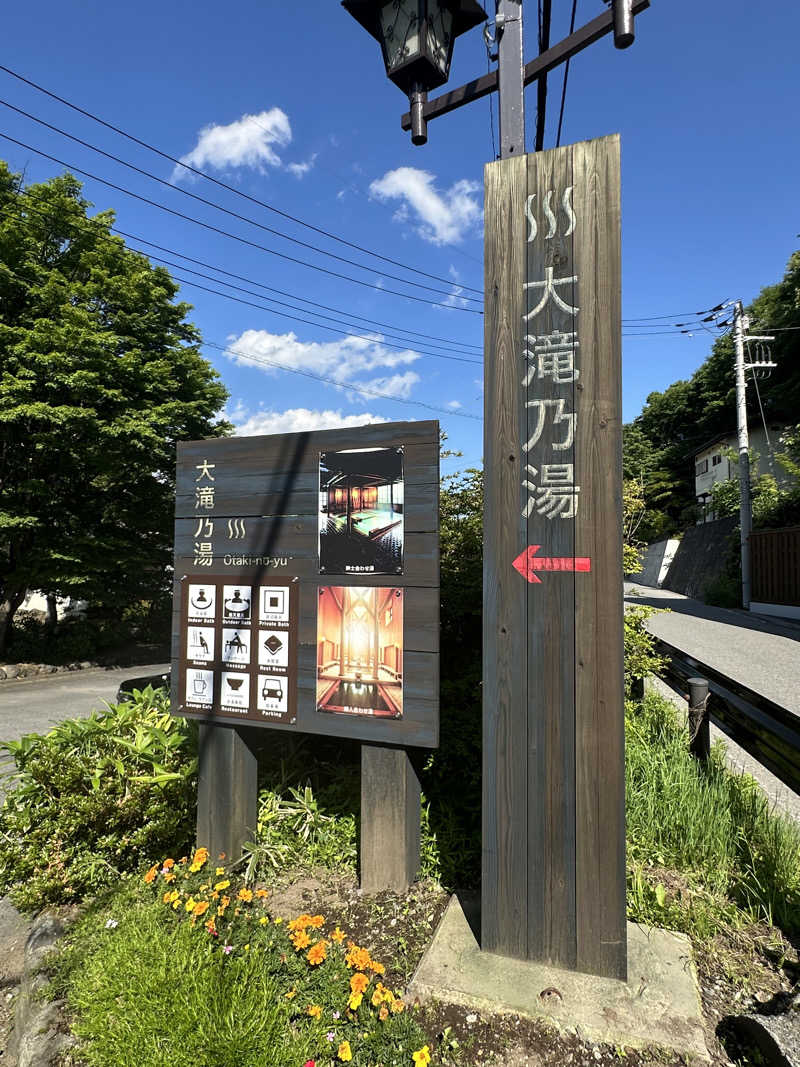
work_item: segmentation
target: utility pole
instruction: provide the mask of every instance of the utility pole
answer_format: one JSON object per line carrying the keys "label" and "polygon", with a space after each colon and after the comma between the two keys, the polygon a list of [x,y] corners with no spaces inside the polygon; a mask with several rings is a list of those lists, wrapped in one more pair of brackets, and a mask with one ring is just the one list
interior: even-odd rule
{"label": "utility pole", "polygon": [[750,537],[752,526],[752,515],[750,485],[749,444],[746,405],[746,388],[744,354],[744,330],[748,324],[745,320],[742,302],[737,300],[734,307],[734,331],[736,392],[740,493],[740,531],[742,586],[742,603],[745,610],[750,609]]}
{"label": "utility pole", "polygon": [[500,159],[523,155],[525,150],[523,31],[522,0],[496,0],[497,8],[495,21],[498,49],[498,85],[500,141]]}
{"label": "utility pole", "polygon": [[[748,429],[746,408],[745,341],[773,342],[774,337],[745,337],[745,331],[749,326],[749,320],[744,314],[742,302],[737,300],[734,306],[735,369],[740,490],[740,531],[742,586],[742,602],[744,610],[750,610],[751,589],[750,538],[752,530],[752,511]],[[746,366],[768,367],[776,366],[770,360]]]}

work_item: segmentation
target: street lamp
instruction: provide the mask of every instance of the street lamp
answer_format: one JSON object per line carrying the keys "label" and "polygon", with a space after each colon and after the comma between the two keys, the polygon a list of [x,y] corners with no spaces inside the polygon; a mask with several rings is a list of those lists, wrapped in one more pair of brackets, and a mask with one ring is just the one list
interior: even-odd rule
{"label": "street lamp", "polygon": [[387,75],[410,99],[412,143],[423,146],[427,140],[427,124],[422,112],[429,91],[447,83],[455,38],[485,20],[487,16],[477,0],[342,0],[342,5],[381,45]]}

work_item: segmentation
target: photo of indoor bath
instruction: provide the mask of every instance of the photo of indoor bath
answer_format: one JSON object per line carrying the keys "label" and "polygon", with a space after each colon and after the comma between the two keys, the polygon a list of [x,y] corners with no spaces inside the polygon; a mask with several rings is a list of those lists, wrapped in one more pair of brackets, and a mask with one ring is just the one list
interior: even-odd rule
{"label": "photo of indoor bath", "polygon": [[402,718],[403,592],[398,588],[352,587],[335,586],[319,588],[317,627],[317,711],[389,718]]}
{"label": "photo of indoor bath", "polygon": [[321,573],[403,573],[403,449],[376,448],[322,453],[320,457],[320,496],[319,515],[320,569]]}

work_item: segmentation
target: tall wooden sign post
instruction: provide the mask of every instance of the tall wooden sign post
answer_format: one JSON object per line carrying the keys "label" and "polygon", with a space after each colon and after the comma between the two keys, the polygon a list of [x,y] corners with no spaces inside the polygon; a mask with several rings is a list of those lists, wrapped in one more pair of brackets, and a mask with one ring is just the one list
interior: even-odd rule
{"label": "tall wooden sign post", "polygon": [[487,164],[485,177],[484,787],[483,806],[482,949],[622,980],[626,975],[623,669],[621,539],[621,365],[619,141],[615,136]]}

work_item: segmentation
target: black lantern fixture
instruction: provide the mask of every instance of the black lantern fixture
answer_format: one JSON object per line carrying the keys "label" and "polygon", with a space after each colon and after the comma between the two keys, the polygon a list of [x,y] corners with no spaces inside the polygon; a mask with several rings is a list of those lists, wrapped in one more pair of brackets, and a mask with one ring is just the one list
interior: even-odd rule
{"label": "black lantern fixture", "polygon": [[427,142],[426,122],[422,113],[428,91],[447,83],[455,38],[484,21],[487,15],[477,0],[342,0],[342,5],[381,45],[387,75],[409,98],[412,122],[412,141],[416,146]]}

